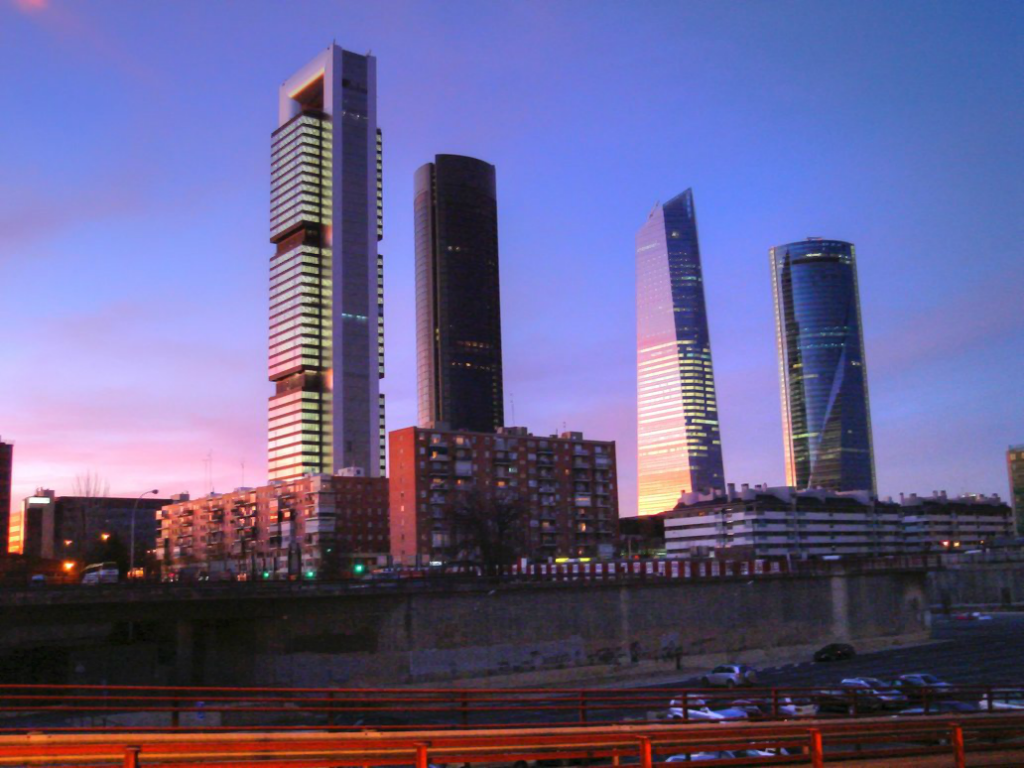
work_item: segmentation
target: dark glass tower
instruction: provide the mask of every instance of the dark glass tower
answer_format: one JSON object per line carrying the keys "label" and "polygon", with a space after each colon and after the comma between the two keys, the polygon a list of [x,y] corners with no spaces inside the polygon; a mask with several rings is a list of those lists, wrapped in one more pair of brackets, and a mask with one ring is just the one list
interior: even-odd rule
{"label": "dark glass tower", "polygon": [[654,207],[636,237],[638,409],[638,510],[640,515],[655,514],[674,508],[681,493],[725,490],[720,432],[696,220],[692,190],[687,190],[664,204]]}
{"label": "dark glass tower", "polygon": [[841,241],[810,238],[804,241],[775,247],[770,250],[777,337],[780,360],[781,393],[787,484],[800,488],[820,487],[835,491],[858,490],[876,491],[867,381],[854,245]]}
{"label": "dark glass tower", "polygon": [[439,155],[416,171],[414,203],[416,250],[418,419],[420,427],[491,432],[504,425],[496,190],[494,166],[473,158],[454,155]]}

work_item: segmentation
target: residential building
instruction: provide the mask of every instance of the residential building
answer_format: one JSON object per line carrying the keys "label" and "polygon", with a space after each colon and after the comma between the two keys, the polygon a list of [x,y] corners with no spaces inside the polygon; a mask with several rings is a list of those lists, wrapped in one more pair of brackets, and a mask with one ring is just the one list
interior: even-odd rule
{"label": "residential building", "polygon": [[284,82],[279,90],[279,125],[272,137],[270,241],[277,246],[270,263],[270,319],[269,376],[276,389],[269,402],[269,479],[295,480],[310,472],[333,474],[341,468],[356,468],[370,478],[384,474],[384,403],[378,384],[384,373],[383,324],[383,262],[376,245],[383,235],[382,190],[382,138],[376,122],[376,59],[356,54],[332,44]]}
{"label": "residential building", "polygon": [[8,532],[10,523],[13,458],[13,443],[0,440],[0,555],[6,554],[8,550]]}
{"label": "residential building", "polygon": [[166,577],[188,568],[214,579],[293,578],[324,578],[350,575],[359,569],[354,566],[374,567],[388,558],[388,479],[365,477],[354,472],[343,475],[308,475],[293,481],[274,481],[260,488],[238,488],[231,492],[190,499],[186,494],[157,513],[159,540],[156,554]]}
{"label": "residential building", "polygon": [[640,515],[656,514],[673,508],[680,493],[725,488],[720,431],[693,193],[689,189],[664,204],[656,205],[636,235],[638,410],[638,510]]}
{"label": "residential building", "polygon": [[665,515],[666,550],[669,556],[766,557],[874,556],[939,551],[962,551],[987,546],[1012,531],[1011,511],[996,497],[973,496],[948,499],[944,493],[925,498],[912,494],[895,503],[892,499],[880,500],[865,491],[839,492],[817,489],[803,490],[791,487],[743,486],[738,490],[730,483],[724,495],[683,494],[676,508]]}
{"label": "residential building", "polygon": [[391,549],[395,563],[416,566],[480,558],[478,542],[466,535],[466,522],[491,529],[495,521],[487,516],[501,514],[503,504],[518,510],[501,541],[513,545],[516,556],[544,560],[560,557],[612,557],[615,553],[618,530],[617,478],[614,442],[586,440],[580,432],[565,432],[558,436],[535,436],[522,427],[502,427],[495,433],[474,433],[411,427],[389,433]]}
{"label": "residential building", "polygon": [[420,167],[414,176],[415,198],[418,424],[424,428],[493,432],[504,424],[496,186],[494,166],[478,159],[455,155],[436,155],[435,160]]}
{"label": "residential building", "polygon": [[933,491],[929,497],[919,497],[915,494],[899,496],[903,519],[905,550],[910,551],[941,552],[945,551],[962,552],[990,546],[998,540],[1014,537],[1014,522],[1012,509],[996,495],[964,494],[949,499],[945,491]]}
{"label": "residential building", "polygon": [[134,517],[136,560],[140,565],[156,545],[157,527],[154,518],[155,512],[170,502],[169,498],[85,496],[57,496],[52,490],[38,489],[34,495],[24,500],[21,511],[13,515],[10,531],[12,550],[31,556],[84,562],[101,549],[102,542],[114,538],[128,550],[132,540],[132,522]]}
{"label": "residential building", "polygon": [[854,245],[843,241],[809,238],[804,241],[778,246],[770,250],[781,387],[782,416],[787,485],[799,488],[822,488],[835,491],[867,491],[873,495],[876,488],[866,367]]}
{"label": "residential building", "polygon": [[1010,445],[1007,451],[1007,461],[1010,489],[1010,499],[1013,507],[1017,536],[1024,536],[1024,444]]}

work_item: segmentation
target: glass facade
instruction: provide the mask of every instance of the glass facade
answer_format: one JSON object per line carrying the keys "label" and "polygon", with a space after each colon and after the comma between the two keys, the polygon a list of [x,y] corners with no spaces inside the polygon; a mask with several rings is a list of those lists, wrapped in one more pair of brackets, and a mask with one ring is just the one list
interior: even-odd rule
{"label": "glass facade", "polygon": [[810,238],[804,241],[775,247],[770,250],[780,374],[787,484],[802,489],[818,487],[836,491],[876,490],[866,370],[854,245],[841,241]]}
{"label": "glass facade", "polygon": [[692,190],[688,190],[662,205],[657,205],[636,235],[638,412],[638,478],[640,515],[656,514],[674,508],[682,492],[724,490],[725,484],[718,414],[695,212]]}
{"label": "glass facade", "polygon": [[499,272],[495,167],[474,158],[441,154],[415,173],[414,211],[416,235],[417,338],[418,415],[420,427],[491,432],[504,425]]}
{"label": "glass facade", "polygon": [[1018,444],[1009,446],[1007,453],[1007,461],[1009,478],[1011,502],[1014,512],[1016,532],[1018,536],[1024,535],[1024,444]]}
{"label": "glass facade", "polygon": [[268,440],[270,480],[290,480],[308,473],[329,473],[356,466],[370,477],[384,472],[383,400],[378,383],[384,374],[383,261],[376,248],[383,233],[382,186],[382,135],[376,124],[374,57],[354,54],[332,45],[287,81],[280,90],[280,127],[273,133],[271,160],[271,241],[277,246],[270,265],[269,377],[277,389],[269,401]]}

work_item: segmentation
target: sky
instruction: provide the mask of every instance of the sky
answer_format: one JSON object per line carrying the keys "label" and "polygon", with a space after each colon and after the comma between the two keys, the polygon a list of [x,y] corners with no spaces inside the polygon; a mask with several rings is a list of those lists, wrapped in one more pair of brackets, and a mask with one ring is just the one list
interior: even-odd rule
{"label": "sky", "polygon": [[620,514],[636,511],[635,234],[656,202],[694,188],[728,481],[781,485],[785,481],[768,248],[812,235],[852,241],[857,249],[879,493],[1007,492],[1006,447],[1024,441],[1024,182],[1024,2],[998,1],[743,1],[349,2],[0,0],[0,437],[15,442],[14,503],[40,486],[71,494],[77,476],[100,475],[114,494],[224,491],[266,480],[266,364],[270,132],[276,127],[277,85],[331,42],[378,57],[378,121],[384,132],[387,424],[392,430],[416,420],[412,187],[414,170],[441,152],[477,156],[497,167],[506,419],[542,435],[569,429],[618,443]]}

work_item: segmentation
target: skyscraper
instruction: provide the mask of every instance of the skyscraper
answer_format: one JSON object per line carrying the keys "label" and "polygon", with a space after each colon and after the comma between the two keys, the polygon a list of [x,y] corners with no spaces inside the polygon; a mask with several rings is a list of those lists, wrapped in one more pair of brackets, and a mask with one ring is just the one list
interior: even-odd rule
{"label": "skyscraper", "polygon": [[283,83],[279,91],[279,126],[272,136],[270,241],[277,246],[270,263],[270,321],[269,378],[277,387],[269,403],[269,479],[288,480],[304,475],[354,467],[370,477],[384,472],[384,402],[378,382],[383,376],[383,271],[376,245],[383,235],[381,135],[376,123],[376,59],[356,54],[332,44]]}
{"label": "skyscraper", "polygon": [[1011,503],[1013,507],[1017,536],[1024,535],[1024,444],[1010,445],[1007,451],[1007,460],[1010,488]]}
{"label": "skyscraper", "polygon": [[8,553],[8,541],[10,516],[12,476],[13,443],[0,441],[0,555]]}
{"label": "skyscraper", "polygon": [[724,470],[695,212],[692,190],[688,189],[663,205],[656,205],[636,235],[638,410],[638,474],[640,515],[655,514],[674,508],[682,492],[724,490]]}
{"label": "skyscraper", "polygon": [[418,420],[422,428],[493,432],[504,424],[496,190],[494,166],[477,159],[454,155],[439,155],[416,171],[414,201],[416,250]]}
{"label": "skyscraper", "polygon": [[777,338],[780,361],[781,392],[787,484],[801,489],[819,487],[835,491],[876,490],[867,380],[854,245],[841,241],[810,238],[804,241],[778,246],[770,250]]}

